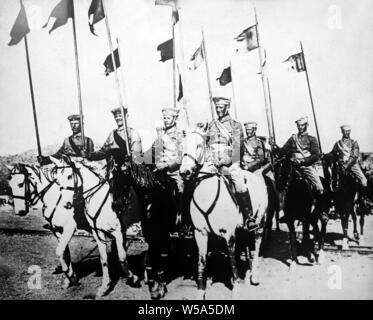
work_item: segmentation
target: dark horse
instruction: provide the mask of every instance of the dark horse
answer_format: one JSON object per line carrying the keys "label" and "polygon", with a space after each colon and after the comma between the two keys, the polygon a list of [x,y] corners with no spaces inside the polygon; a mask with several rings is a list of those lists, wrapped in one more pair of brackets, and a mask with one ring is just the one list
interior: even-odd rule
{"label": "dark horse", "polygon": [[175,232],[175,223],[178,211],[177,208],[178,196],[176,183],[166,173],[155,170],[155,165],[139,164],[129,160],[126,164],[125,177],[130,180],[129,184],[134,187],[140,199],[140,214],[143,233],[148,246],[146,266],[146,270],[150,294],[152,299],[160,299],[164,297],[167,292],[167,276],[166,272],[171,243],[170,233]]}
{"label": "dark horse", "polygon": [[360,188],[357,182],[351,174],[340,166],[337,162],[333,162],[331,165],[335,187],[334,198],[335,209],[340,214],[343,233],[343,238],[342,249],[348,249],[348,231],[349,217],[351,216],[353,221],[354,229],[353,233],[355,241],[358,243],[360,237],[357,228],[357,216],[355,208],[356,201],[360,210],[360,220],[361,232],[363,235],[363,226],[364,222],[365,206],[362,202],[362,198],[357,196]]}
{"label": "dark horse", "polygon": [[[286,158],[281,161],[281,170],[279,170],[280,180],[286,190],[284,205],[285,220],[289,230],[289,236],[292,261],[290,267],[294,268],[296,264],[300,264],[298,260],[296,232],[295,229],[295,220],[302,221],[303,231],[303,236],[302,243],[304,253],[310,263],[314,263],[313,255],[317,262],[321,262],[323,254],[324,241],[326,233],[326,227],[328,220],[327,212],[328,212],[330,201],[328,184],[322,179],[324,187],[325,193],[317,197],[312,192],[300,170],[292,164],[290,160]],[[318,242],[318,250],[315,249],[314,240],[310,240],[310,226],[312,226],[315,238]],[[321,221],[321,231],[318,225],[318,221]]]}

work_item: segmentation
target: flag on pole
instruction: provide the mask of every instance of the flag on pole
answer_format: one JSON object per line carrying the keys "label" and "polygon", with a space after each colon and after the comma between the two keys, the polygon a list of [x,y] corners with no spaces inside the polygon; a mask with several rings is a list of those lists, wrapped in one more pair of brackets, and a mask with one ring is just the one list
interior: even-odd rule
{"label": "flag on pole", "polygon": [[23,4],[21,1],[21,8],[16,19],[14,24],[10,32],[11,39],[9,43],[7,44],[10,46],[18,44],[24,37],[24,36],[30,32],[26,12]]}
{"label": "flag on pole", "polygon": [[[105,75],[107,76],[112,72],[114,72],[114,68],[113,61],[111,53],[106,57],[106,58],[103,64],[105,67]],[[119,48],[115,49],[113,53],[114,53],[115,64],[117,69],[120,67],[120,61],[118,49]]]}
{"label": "flag on pole", "polygon": [[95,35],[97,36],[94,29],[94,24],[95,24],[105,18],[104,8],[103,5],[102,0],[92,0],[91,4],[89,8],[88,14],[90,31]]}
{"label": "flag on pole", "polygon": [[232,68],[228,67],[224,69],[220,77],[215,80],[218,80],[220,85],[223,86],[224,86],[232,81],[231,74],[231,69]]}
{"label": "flag on pole", "polygon": [[196,70],[201,64],[204,60],[203,47],[203,43],[201,43],[201,44],[192,56],[190,60],[192,64],[189,68],[191,70]]}
{"label": "flag on pole", "polygon": [[172,24],[175,25],[179,20],[179,14],[177,9],[173,9],[172,14]]}
{"label": "flag on pole", "polygon": [[68,19],[70,18],[74,19],[74,11],[73,0],[61,0],[55,7],[52,11],[49,17],[47,22],[43,27],[43,28],[47,27],[51,18],[55,18],[55,20],[52,27],[49,31],[49,34],[54,30],[59,27],[67,23]]}
{"label": "flag on pole", "polygon": [[290,64],[289,69],[297,72],[301,72],[306,70],[305,66],[304,57],[302,52],[289,56],[285,61],[282,62],[286,62]]}
{"label": "flag on pole", "polygon": [[166,41],[157,46],[157,51],[160,51],[161,59],[160,61],[164,62],[168,60],[173,58],[173,39],[170,39]]}
{"label": "flag on pole", "polygon": [[243,48],[237,49],[236,52],[241,53],[249,52],[250,51],[255,49],[259,47],[258,38],[257,25],[254,25],[244,30],[236,37],[233,39],[235,40],[243,43]]}

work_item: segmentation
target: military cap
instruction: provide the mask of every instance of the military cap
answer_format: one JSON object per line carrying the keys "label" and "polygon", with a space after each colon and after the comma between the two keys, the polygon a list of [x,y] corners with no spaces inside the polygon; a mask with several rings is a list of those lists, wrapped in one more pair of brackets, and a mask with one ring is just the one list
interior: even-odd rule
{"label": "military cap", "polygon": [[69,116],[66,118],[70,121],[76,120],[80,121],[80,115],[78,114],[74,114]]}
{"label": "military cap", "polygon": [[[111,111],[111,112],[114,116],[118,114],[122,114],[121,109],[122,108],[118,107],[112,110]],[[123,108],[123,113],[125,114],[127,113],[127,109],[125,107],[121,107]]]}
{"label": "military cap", "polygon": [[230,105],[231,100],[228,98],[220,96],[215,96],[217,97],[213,97],[212,99],[215,104],[222,105]]}
{"label": "military cap", "polygon": [[257,128],[257,124],[258,125],[256,122],[252,121],[244,123],[244,126],[246,129]]}
{"label": "military cap", "polygon": [[163,108],[162,111],[163,116],[167,116],[168,115],[176,117],[179,115],[179,109],[173,108],[174,107],[169,107],[167,108]]}
{"label": "military cap", "polygon": [[301,124],[300,125],[304,124],[308,124],[308,117],[302,117],[298,119],[294,122],[297,124]]}
{"label": "military cap", "polygon": [[351,130],[351,126],[349,125],[342,125],[339,127],[343,130]]}

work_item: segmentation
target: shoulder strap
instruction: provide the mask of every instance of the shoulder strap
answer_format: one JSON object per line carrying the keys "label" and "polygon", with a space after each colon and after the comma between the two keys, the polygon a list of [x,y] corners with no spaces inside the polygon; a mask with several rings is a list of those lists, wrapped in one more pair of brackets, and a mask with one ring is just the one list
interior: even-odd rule
{"label": "shoulder strap", "polygon": [[293,134],[292,137],[298,151],[305,157],[305,155],[300,143],[296,134]]}
{"label": "shoulder strap", "polygon": [[81,156],[81,151],[78,147],[74,142],[72,138],[72,136],[70,136],[68,140],[69,140],[69,143],[74,152],[77,156]]}
{"label": "shoulder strap", "polygon": [[232,137],[228,130],[223,126],[221,122],[217,121],[215,122],[218,129],[223,136],[227,139],[229,144],[232,144]]}
{"label": "shoulder strap", "polygon": [[122,137],[121,138],[117,131],[116,129],[113,134],[114,140],[121,150],[122,148],[126,154],[128,154],[127,150],[127,146],[126,143]]}

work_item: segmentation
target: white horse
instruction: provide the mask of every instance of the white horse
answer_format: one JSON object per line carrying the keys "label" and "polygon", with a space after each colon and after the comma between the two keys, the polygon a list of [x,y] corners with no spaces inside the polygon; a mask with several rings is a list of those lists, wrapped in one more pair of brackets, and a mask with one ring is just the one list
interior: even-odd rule
{"label": "white horse", "polygon": [[103,274],[102,283],[96,294],[97,297],[107,294],[111,288],[111,282],[108,267],[108,258],[106,245],[109,236],[115,239],[120,264],[124,274],[128,279],[128,284],[134,287],[140,287],[140,279],[130,271],[127,260],[127,254],[124,246],[124,242],[121,225],[117,215],[113,210],[111,206],[112,202],[109,183],[102,176],[97,169],[93,167],[93,162],[89,165],[83,162],[72,161],[66,162],[50,157],[57,167],[63,169],[58,171],[55,176],[57,183],[60,187],[62,195],[66,196],[72,203],[74,191],[82,186],[85,197],[85,213],[88,221],[92,229],[93,236],[98,246]]}
{"label": "white horse", "polygon": [[[208,234],[212,233],[223,237],[227,242],[233,277],[232,282],[233,288],[232,292],[235,297],[237,292],[236,288],[238,277],[237,273],[235,251],[236,233],[237,227],[243,226],[243,218],[228,186],[227,179],[214,171],[206,160],[205,129],[188,133],[184,141],[182,163],[180,168],[180,172],[185,179],[194,179],[194,191],[190,206],[190,212],[192,221],[195,228],[195,237],[199,251],[198,266],[198,298],[205,299],[206,281],[205,271],[207,251]],[[266,213],[268,205],[268,198],[267,189],[263,179],[256,175],[249,172],[243,171],[245,178],[247,187],[250,193],[253,212],[263,227],[265,225]],[[259,252],[262,240],[262,236],[257,236],[259,230],[255,230],[255,248],[251,268],[246,274],[246,278],[249,279],[251,284],[256,285],[260,282],[257,281]]]}
{"label": "white horse", "polygon": [[68,245],[77,227],[74,217],[74,210],[71,204],[70,197],[60,192],[60,189],[50,171],[44,170],[37,166],[22,164],[18,164],[14,166],[7,166],[10,171],[9,184],[12,190],[13,207],[16,215],[25,216],[34,204],[40,201],[43,203],[42,212],[43,216],[49,224],[52,231],[58,240],[58,244],[56,248],[56,253],[66,277],[63,283],[63,287],[67,288],[73,285],[78,285],[78,280],[76,274],[73,270],[71,260],[70,253]]}

